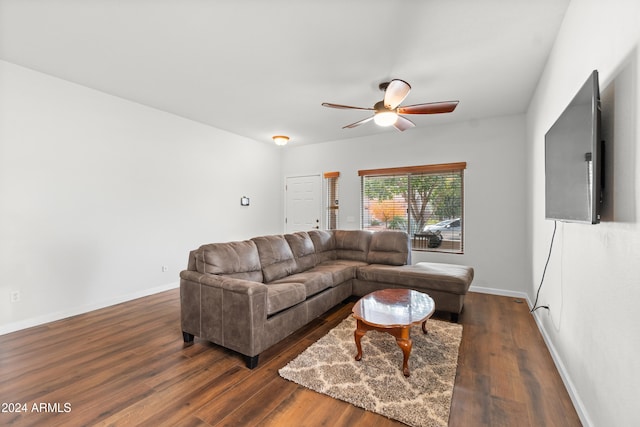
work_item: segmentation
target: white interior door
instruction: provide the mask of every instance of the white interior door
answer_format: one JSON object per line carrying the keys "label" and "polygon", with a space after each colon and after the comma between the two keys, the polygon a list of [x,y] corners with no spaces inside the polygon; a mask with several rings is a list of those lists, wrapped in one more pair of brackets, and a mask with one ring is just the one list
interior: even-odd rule
{"label": "white interior door", "polygon": [[308,175],[310,176],[286,177],[286,196],[285,227],[286,233],[292,233],[298,231],[307,231],[313,229],[319,229],[321,225],[322,211],[322,183],[320,175]]}

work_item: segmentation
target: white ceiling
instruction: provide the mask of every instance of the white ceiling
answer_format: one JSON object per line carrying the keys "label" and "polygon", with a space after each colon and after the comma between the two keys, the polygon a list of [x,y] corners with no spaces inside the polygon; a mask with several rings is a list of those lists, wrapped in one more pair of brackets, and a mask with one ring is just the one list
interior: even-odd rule
{"label": "white ceiling", "polygon": [[403,105],[437,101],[460,100],[458,108],[452,114],[411,116],[418,127],[448,122],[525,112],[570,0],[189,0],[0,0],[0,59],[260,141],[270,142],[271,135],[288,134],[294,143],[317,143],[397,130],[378,127],[371,122],[354,129],[340,129],[345,125],[367,117],[369,112],[322,108],[323,102],[369,107],[384,97],[377,84],[395,78],[407,80],[413,88]]}

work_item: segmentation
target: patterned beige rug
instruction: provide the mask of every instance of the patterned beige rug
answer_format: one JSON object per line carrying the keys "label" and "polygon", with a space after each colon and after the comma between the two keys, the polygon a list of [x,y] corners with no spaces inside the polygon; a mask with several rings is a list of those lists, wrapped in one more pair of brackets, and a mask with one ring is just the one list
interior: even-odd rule
{"label": "patterned beige rug", "polygon": [[411,331],[413,346],[409,360],[410,378],[402,375],[402,352],[390,334],[370,330],[362,339],[363,354],[361,362],[353,360],[357,352],[354,340],[355,319],[350,316],[325,336],[308,348],[286,366],[278,371],[282,377],[316,391],[416,427],[447,426],[457,365],[458,351],[462,334],[462,325],[430,319],[427,323],[428,334],[423,334],[419,326],[414,326]]}

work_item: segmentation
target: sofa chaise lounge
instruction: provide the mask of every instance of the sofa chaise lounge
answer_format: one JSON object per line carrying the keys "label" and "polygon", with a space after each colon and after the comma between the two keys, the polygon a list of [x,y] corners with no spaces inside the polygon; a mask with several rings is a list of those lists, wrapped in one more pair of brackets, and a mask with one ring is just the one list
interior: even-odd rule
{"label": "sofa chaise lounge", "polygon": [[427,293],[434,299],[437,311],[450,312],[454,322],[462,310],[465,296],[473,278],[473,268],[459,265],[421,262],[410,266],[410,241],[407,233],[396,231],[335,230],[331,231],[314,230],[307,232],[256,237],[246,241],[206,244],[190,252],[187,270],[180,272],[181,324],[184,342],[191,343],[196,336],[245,355],[247,367],[257,367],[259,354],[331,308],[353,295],[362,296],[375,290],[387,288],[409,288]]}

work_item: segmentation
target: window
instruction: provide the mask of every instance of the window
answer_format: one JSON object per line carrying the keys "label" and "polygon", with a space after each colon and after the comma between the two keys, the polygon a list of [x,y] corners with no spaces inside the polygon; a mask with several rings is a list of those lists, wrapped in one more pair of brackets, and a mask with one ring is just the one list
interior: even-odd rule
{"label": "window", "polygon": [[326,230],[333,230],[338,229],[338,217],[339,204],[338,181],[340,173],[338,172],[326,172],[324,176],[326,184],[326,199],[327,203],[326,218]]}
{"label": "window", "polygon": [[368,230],[393,229],[407,231],[411,237],[413,249],[416,250],[463,253],[463,179],[466,162],[444,164],[369,170],[362,170],[358,172],[361,179],[361,227]]}

